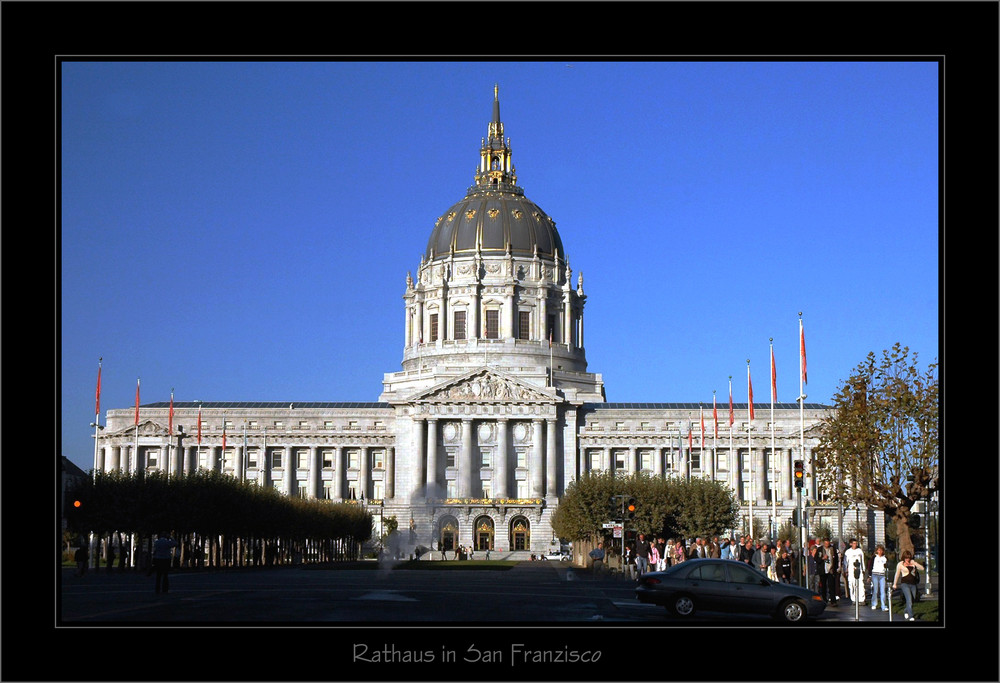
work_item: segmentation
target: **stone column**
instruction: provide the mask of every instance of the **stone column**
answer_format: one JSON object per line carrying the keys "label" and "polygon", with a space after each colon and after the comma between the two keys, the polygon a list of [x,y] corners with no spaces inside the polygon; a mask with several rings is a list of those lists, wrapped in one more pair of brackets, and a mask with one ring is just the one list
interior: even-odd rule
{"label": "stone column", "polygon": [[557,486],[558,460],[556,432],[556,421],[552,419],[545,420],[547,437],[546,450],[546,485],[545,489],[547,497],[553,498],[557,496]]}
{"label": "stone column", "polygon": [[628,456],[627,465],[628,471],[632,474],[637,474],[640,469],[640,465],[638,455],[638,449],[634,446],[628,446]]}
{"label": "stone column", "polygon": [[221,447],[211,446],[209,449],[208,463],[207,463],[209,471],[218,472],[220,469],[221,454],[220,456]]}
{"label": "stone column", "polygon": [[414,323],[416,328],[416,334],[414,342],[415,344],[419,344],[421,339],[426,339],[424,327],[423,304],[418,296],[415,306],[415,319]]}
{"label": "stone column", "polygon": [[234,467],[234,475],[238,481],[244,481],[245,477],[244,472],[244,465],[246,454],[244,445],[240,445],[235,448]]}
{"label": "stone column", "polygon": [[409,347],[413,345],[412,326],[413,311],[412,306],[407,305],[405,309],[404,334],[405,342],[405,346]]}
{"label": "stone column", "polygon": [[472,422],[472,418],[463,418],[461,424],[461,447],[459,461],[459,490],[458,494],[460,498],[469,498],[473,496],[474,480]]}
{"label": "stone column", "polygon": [[318,446],[314,444],[309,447],[309,482],[307,494],[309,498],[322,498],[322,465],[320,453]]}
{"label": "stone column", "polygon": [[439,347],[446,340],[451,338],[451,325],[448,324],[449,313],[447,291],[447,282],[443,279],[441,288],[438,330]]}
{"label": "stone column", "polygon": [[766,504],[767,476],[766,458],[764,454],[764,448],[757,449],[755,464],[756,470],[755,493],[756,503],[762,506]]}
{"label": "stone column", "polygon": [[285,494],[290,497],[295,496],[297,491],[296,483],[297,453],[291,446],[284,448],[285,452],[283,487]]}
{"label": "stone column", "polygon": [[543,343],[547,343],[548,337],[548,331],[547,327],[548,323],[547,317],[547,290],[542,286],[538,304],[539,316],[539,334],[537,338],[543,341]]}
{"label": "stone column", "polygon": [[786,449],[782,470],[785,493],[785,498],[794,504],[796,501],[793,478],[793,463],[794,457],[792,449]]}
{"label": "stone column", "polygon": [[515,313],[514,296],[514,285],[509,285],[509,289],[506,295],[504,307],[503,325],[506,329],[502,330],[501,334],[501,338],[515,338],[515,321],[516,317]]}
{"label": "stone column", "polygon": [[427,443],[424,431],[425,423],[423,419],[413,417],[412,438],[414,450],[413,478],[419,493],[419,489],[423,488],[427,481],[426,470],[426,447]]}
{"label": "stone column", "polygon": [[386,448],[385,474],[384,487],[385,491],[384,494],[385,498],[390,499],[395,497],[395,448],[391,446]]}
{"label": "stone column", "polygon": [[370,468],[370,452],[368,446],[359,446],[359,452],[358,491],[359,500],[362,496],[368,501],[371,497],[368,483]]}
{"label": "stone column", "polygon": [[508,442],[508,420],[505,416],[497,419],[497,451],[494,459],[493,468],[493,498],[508,498],[507,482]]}
{"label": "stone column", "polygon": [[334,483],[332,495],[334,499],[342,501],[344,497],[344,483],[346,475],[345,458],[345,452],[343,446],[339,444],[335,446],[335,458]]}
{"label": "stone column", "polygon": [[543,425],[543,420],[535,417],[532,421],[532,445],[530,470],[531,482],[531,494],[533,498],[541,498],[544,494],[543,446],[543,437],[542,433]]}
{"label": "stone column", "polygon": [[572,336],[572,331],[573,327],[572,322],[571,294],[567,291],[564,295],[564,303],[563,336],[563,340],[569,348],[572,348],[573,343]]}
{"label": "stone column", "polygon": [[608,447],[604,447],[602,450],[602,471],[606,472],[611,470],[611,449]]}
{"label": "stone column", "polygon": [[659,478],[663,477],[663,470],[664,448],[658,447],[653,450],[653,471],[654,477]]}
{"label": "stone column", "polygon": [[443,492],[438,490],[437,485],[437,426],[438,420],[430,417],[427,421],[427,450],[426,454],[427,466],[427,495],[434,497],[444,497]]}
{"label": "stone column", "polygon": [[[715,477],[715,466],[716,450],[713,446],[713,448],[706,449],[708,460],[702,463],[702,468],[706,472],[709,479],[714,481]],[[703,452],[703,461],[705,456]]]}
{"label": "stone column", "polygon": [[111,449],[110,462],[107,471],[116,471],[120,470],[121,464],[121,446],[112,446]]}

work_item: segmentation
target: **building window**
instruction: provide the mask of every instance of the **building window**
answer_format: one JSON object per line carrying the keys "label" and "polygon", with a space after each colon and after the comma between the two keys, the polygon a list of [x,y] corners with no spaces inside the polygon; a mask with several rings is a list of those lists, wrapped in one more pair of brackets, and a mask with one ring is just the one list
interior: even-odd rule
{"label": "building window", "polygon": [[257,429],[259,428],[258,421],[254,420],[250,420],[248,423],[248,428],[251,429]]}
{"label": "building window", "polygon": [[466,339],[466,310],[459,310],[454,312],[454,325],[453,330],[455,339]]}
{"label": "building window", "polygon": [[348,467],[351,469],[360,469],[360,451],[356,450],[349,450],[348,453]]}
{"label": "building window", "polygon": [[224,420],[224,428],[227,429],[233,429],[233,423],[232,421],[227,419],[228,420]]}
{"label": "building window", "polygon": [[297,467],[301,469],[305,469],[309,467],[309,450],[299,450],[297,453]]}
{"label": "building window", "polygon": [[614,451],[614,469],[617,471],[624,471],[626,468],[626,451]]}
{"label": "building window", "polygon": [[323,498],[330,501],[333,497],[333,481],[323,481]]}
{"label": "building window", "polygon": [[486,339],[499,339],[499,310],[494,309],[486,310]]}
{"label": "building window", "polygon": [[209,465],[209,451],[206,449],[200,449],[198,455],[198,467],[201,469],[207,469]]}
{"label": "building window", "polygon": [[349,420],[347,427],[348,430],[358,430],[359,428],[358,422],[355,420]]}
{"label": "building window", "polygon": [[519,317],[518,338],[524,340],[530,340],[530,311],[519,311]]}
{"label": "building window", "polygon": [[334,427],[334,422],[331,420],[324,420],[324,429],[333,429]]}
{"label": "building window", "polygon": [[280,429],[284,427],[284,423],[280,420],[276,420],[273,424],[275,428]]}
{"label": "building window", "polygon": [[482,483],[482,490],[484,499],[489,499],[492,497],[491,492],[491,483],[488,481]]}
{"label": "building window", "polygon": [[521,468],[527,468],[527,452],[521,448],[516,451],[516,467]]}
{"label": "building window", "polygon": [[448,480],[446,483],[446,498],[457,498],[458,493],[457,490],[457,480]]}
{"label": "building window", "polygon": [[429,315],[429,338],[430,342],[436,342],[438,339],[438,314],[434,313]]}
{"label": "building window", "polygon": [[492,467],[492,454],[490,450],[485,450],[481,452],[482,458],[482,467]]}
{"label": "building window", "polygon": [[301,429],[307,429],[309,426],[307,421],[299,421],[297,426]]}
{"label": "building window", "polygon": [[594,450],[589,452],[590,469],[593,471],[600,471],[602,468],[602,452],[598,450]]}
{"label": "building window", "polygon": [[516,487],[518,499],[527,499],[529,496],[529,482],[521,480],[519,480]]}
{"label": "building window", "polygon": [[272,469],[282,469],[282,462],[283,450],[276,450],[271,452],[271,457]]}
{"label": "building window", "polygon": [[447,450],[445,457],[445,466],[451,468],[456,466],[456,456],[455,451],[451,450]]}
{"label": "building window", "polygon": [[299,482],[297,486],[297,496],[300,498],[307,498],[308,494],[307,493],[307,486],[305,482]]}
{"label": "building window", "polygon": [[382,481],[377,481],[373,483],[372,499],[377,500],[384,500],[384,485]]}
{"label": "building window", "polygon": [[653,467],[653,460],[652,453],[648,451],[642,451],[640,454],[640,469],[648,471],[652,471]]}
{"label": "building window", "polygon": [[729,452],[727,451],[718,451],[717,454],[718,470],[728,470]]}
{"label": "building window", "polygon": [[699,469],[701,468],[701,452],[697,450],[692,450],[690,456],[690,466],[692,470]]}
{"label": "building window", "polygon": [[322,455],[323,469],[333,469],[335,466],[335,455],[334,451],[328,450],[323,450]]}
{"label": "building window", "polygon": [[146,467],[155,469],[157,466],[159,451],[157,450],[147,450],[146,453]]}
{"label": "building window", "polygon": [[358,486],[357,482],[352,481],[348,483],[347,499],[352,500],[359,500]]}
{"label": "building window", "polygon": [[258,460],[258,451],[248,449],[246,459],[246,464],[248,468],[256,468]]}
{"label": "building window", "polygon": [[372,453],[373,466],[374,469],[384,469],[385,463],[385,452],[381,450],[377,450]]}

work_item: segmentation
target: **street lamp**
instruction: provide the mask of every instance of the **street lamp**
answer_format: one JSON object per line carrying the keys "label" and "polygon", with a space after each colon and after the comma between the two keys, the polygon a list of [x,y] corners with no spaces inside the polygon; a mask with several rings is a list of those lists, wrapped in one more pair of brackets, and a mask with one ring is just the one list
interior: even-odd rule
{"label": "street lamp", "polygon": [[379,561],[382,557],[383,547],[383,539],[384,529],[383,525],[384,515],[384,499],[381,498],[379,508],[380,515],[379,534]]}

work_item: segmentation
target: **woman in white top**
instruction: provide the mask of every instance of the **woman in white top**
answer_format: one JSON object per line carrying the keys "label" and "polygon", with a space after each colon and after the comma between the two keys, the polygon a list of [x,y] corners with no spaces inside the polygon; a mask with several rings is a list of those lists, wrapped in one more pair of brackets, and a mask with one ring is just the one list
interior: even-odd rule
{"label": "woman in white top", "polygon": [[882,611],[889,611],[886,593],[886,583],[887,563],[888,559],[885,555],[885,549],[883,545],[879,544],[876,548],[875,554],[872,559],[870,574],[872,585],[871,610],[877,609],[880,598],[881,599]]}

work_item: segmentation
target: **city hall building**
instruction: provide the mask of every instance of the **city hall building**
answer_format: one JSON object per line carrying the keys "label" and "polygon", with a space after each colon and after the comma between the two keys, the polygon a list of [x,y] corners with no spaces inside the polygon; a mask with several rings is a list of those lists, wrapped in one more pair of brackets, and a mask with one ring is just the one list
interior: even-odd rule
{"label": "city hall building", "polygon": [[404,340],[401,370],[385,374],[377,402],[175,402],[172,435],[168,433],[169,402],[142,404],[138,427],[133,407],[109,410],[94,453],[96,470],[163,470],[180,477],[202,468],[219,471],[299,497],[364,501],[415,532],[418,544],[449,549],[458,544],[506,555],[512,551],[543,552],[558,545],[550,523],[561,497],[576,478],[593,471],[647,472],[656,477],[706,477],[727,483],[739,494],[745,520],[753,509],[754,529],[764,531],[775,508],[781,523],[790,519],[797,498],[790,474],[795,458],[807,462],[806,500],[817,499],[809,464],[818,439],[814,429],[831,408],[820,404],[775,404],[773,450],[770,404],[758,404],[748,440],[747,404],[737,405],[731,442],[726,419],[718,438],[708,434],[702,450],[699,403],[606,403],[602,375],[589,371],[585,349],[585,295],[582,273],[574,275],[557,223],[518,186],[509,138],[505,138],[496,89],[473,186],[435,220],[415,274],[406,273],[401,322]]}

